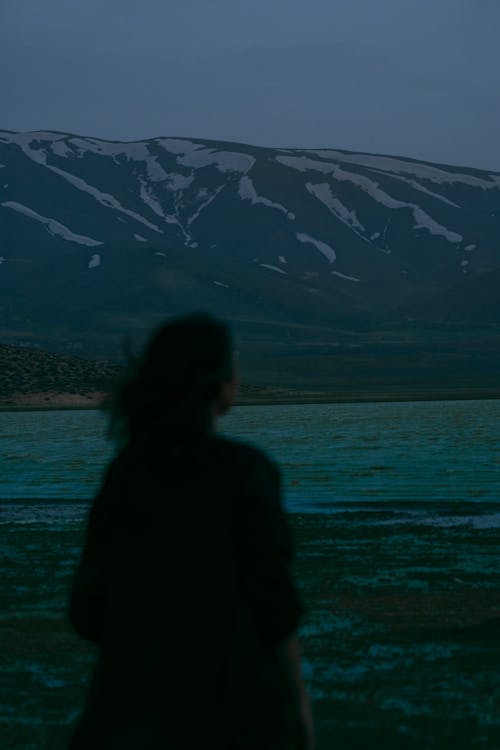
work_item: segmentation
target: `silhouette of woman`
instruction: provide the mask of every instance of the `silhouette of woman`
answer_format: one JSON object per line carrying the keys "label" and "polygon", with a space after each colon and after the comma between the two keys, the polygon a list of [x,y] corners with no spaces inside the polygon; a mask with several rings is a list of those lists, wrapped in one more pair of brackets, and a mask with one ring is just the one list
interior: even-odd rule
{"label": "silhouette of woman", "polygon": [[110,464],[90,512],[83,553],[74,577],[69,610],[70,621],[81,636],[98,644],[97,660],[82,715],[76,725],[70,743],[71,750],[157,750],[164,748],[199,750],[213,745],[219,750],[287,750],[313,747],[313,727],[309,699],[303,683],[297,629],[302,610],[289,568],[293,548],[280,496],[280,472],[272,460],[258,448],[215,434],[216,417],[230,409],[237,391],[237,375],[228,326],[212,316],[197,313],[171,320],[156,330],[135,372],[116,394],[109,424],[121,447]]}

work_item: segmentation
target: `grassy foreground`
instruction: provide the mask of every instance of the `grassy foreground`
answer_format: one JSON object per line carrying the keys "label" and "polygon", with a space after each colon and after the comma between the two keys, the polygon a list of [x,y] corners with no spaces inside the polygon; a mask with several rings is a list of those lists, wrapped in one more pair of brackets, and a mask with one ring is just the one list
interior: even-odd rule
{"label": "grassy foreground", "polygon": [[[318,738],[318,750],[424,750],[492,749],[500,747],[500,564],[498,553],[500,528],[487,522],[500,508],[477,505],[460,508],[447,506],[424,510],[379,506],[324,515],[290,515],[297,552],[295,572],[308,611],[301,629],[306,677],[313,696]],[[3,603],[0,619],[0,733],[3,750],[57,750],[64,748],[71,724],[78,712],[93,659],[93,650],[70,631],[64,616],[68,585],[82,539],[82,524],[50,524],[5,524],[1,549],[0,599]]]}

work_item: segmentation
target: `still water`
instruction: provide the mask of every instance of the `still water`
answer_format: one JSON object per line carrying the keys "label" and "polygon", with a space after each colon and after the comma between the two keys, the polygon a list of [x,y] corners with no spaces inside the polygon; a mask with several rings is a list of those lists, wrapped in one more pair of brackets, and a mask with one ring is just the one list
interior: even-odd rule
{"label": "still water", "polygon": [[[239,406],[219,421],[219,432],[248,441],[262,448],[278,462],[282,470],[285,506],[291,512],[331,512],[342,506],[363,503],[403,503],[407,506],[449,503],[495,502],[500,500],[500,400],[472,401],[248,406]],[[79,501],[91,498],[98,485],[107,462],[113,453],[113,446],[107,441],[105,420],[99,411],[0,412],[0,501],[33,500]]]}

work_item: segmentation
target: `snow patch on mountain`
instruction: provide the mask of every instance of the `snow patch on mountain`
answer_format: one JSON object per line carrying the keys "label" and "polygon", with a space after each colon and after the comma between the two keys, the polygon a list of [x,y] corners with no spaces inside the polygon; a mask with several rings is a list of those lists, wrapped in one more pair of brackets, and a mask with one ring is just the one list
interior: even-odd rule
{"label": "snow patch on mountain", "polygon": [[333,263],[336,259],[336,252],[330,246],[323,242],[314,238],[309,235],[305,233],[296,233],[296,237],[300,242],[313,244],[327,259],[329,263]]}
{"label": "snow patch on mountain", "polygon": [[14,201],[7,201],[2,203],[2,207],[8,208],[24,215],[45,225],[46,230],[53,235],[62,236],[65,240],[88,246],[96,246],[104,243],[86,236],[77,234],[73,232],[67,227],[54,219],[39,214],[30,208],[24,205]]}
{"label": "snow patch on mountain", "polygon": [[50,147],[51,151],[56,155],[62,158],[66,158],[74,154],[74,152],[63,139],[59,139],[61,140],[53,141]]}
{"label": "snow patch on mountain", "polygon": [[152,189],[140,178],[140,196],[143,202],[157,215],[169,223],[176,223],[167,217],[161,205],[157,199],[153,196]]}
{"label": "snow patch on mountain", "polygon": [[[142,200],[148,207],[168,224],[177,226],[181,232],[184,238],[184,245],[191,247],[198,247],[198,243],[193,242],[193,238],[187,228],[190,224],[197,216],[204,206],[200,207],[194,216],[187,220],[187,224],[183,219],[179,211],[182,206],[177,199],[175,202],[173,213],[167,213],[160,202],[154,194],[151,186],[141,178],[139,178],[140,186],[140,196]],[[216,195],[212,195],[204,205],[208,205]],[[218,190],[222,189],[222,185]]]}
{"label": "snow patch on mountain", "polygon": [[198,208],[194,214],[188,219],[187,224],[189,227],[195,221],[197,220],[201,212],[209,205],[210,205],[217,196],[226,185],[220,185],[211,196],[206,190],[204,194],[201,190],[198,196],[203,195],[203,198],[205,194],[209,196]]}
{"label": "snow patch on mountain", "polygon": [[[111,158],[116,164],[120,166],[120,158],[144,164],[148,179],[152,182],[163,182],[169,180],[170,176],[163,168],[156,155],[149,152],[149,141],[134,141],[130,142],[110,141],[104,141],[93,138],[81,138],[77,136],[68,139],[68,144],[61,140],[56,141],[51,144],[51,149],[56,155],[64,157],[75,153],[81,160],[88,152]],[[74,148],[69,148],[69,144]]]}
{"label": "snow patch on mountain", "polygon": [[275,156],[277,162],[283,165],[297,170],[301,172],[312,171],[319,171],[328,174],[333,172],[337,165],[304,156]]}
{"label": "snow patch on mountain", "polygon": [[463,241],[463,236],[442,226],[419,207],[413,204],[406,204],[412,208],[414,217],[416,222],[415,229],[424,229],[435,235],[443,236],[447,240],[452,243],[459,243]]}
{"label": "snow patch on mountain", "polygon": [[149,143],[144,141],[132,142],[116,142],[102,141],[90,138],[73,138],[69,141],[78,148],[78,156],[83,157],[88,151],[111,158],[118,165],[120,165],[119,157],[144,165],[149,182],[161,182],[169,180],[169,175],[160,164],[156,155],[151,153],[149,149]]}
{"label": "snow patch on mountain", "polygon": [[119,211],[127,215],[152,229],[157,232],[164,233],[161,229],[137,213],[122,206],[118,200],[108,193],[101,192],[98,188],[94,187],[78,176],[47,163],[45,154],[39,149],[32,149],[29,143],[24,139],[19,145],[27,156],[34,161],[44,166],[51,171],[64,179],[76,188],[91,195],[96,201],[105,206]]}
{"label": "snow patch on mountain", "polygon": [[372,167],[387,172],[412,174],[422,179],[428,180],[438,184],[446,184],[461,183],[471,186],[487,189],[500,187],[500,175],[490,174],[491,182],[482,178],[469,174],[442,169],[436,166],[419,162],[417,163],[387,156],[382,156],[359,153],[345,153],[335,150],[315,150],[313,153],[321,158],[368,167]]}
{"label": "snow patch on mountain", "polygon": [[188,188],[192,183],[195,179],[193,175],[189,175],[189,176],[178,173],[169,173],[168,176],[168,188],[174,191],[184,190]]}
{"label": "snow patch on mountain", "polygon": [[[186,189],[191,185],[194,179],[194,175],[185,175],[177,172],[171,173],[167,172],[160,163],[157,155],[151,152],[151,142],[132,142],[128,143],[110,142],[105,142],[89,139],[74,138],[70,141],[79,148],[79,152],[82,157],[87,150],[98,154],[112,157],[115,163],[119,164],[118,157],[123,157],[128,160],[144,165],[149,182],[166,182],[169,189],[174,191]],[[184,141],[177,143],[177,150],[173,152],[183,154],[201,147]]]}
{"label": "snow patch on mountain", "polygon": [[288,219],[293,220],[295,219],[295,215],[284,206],[282,204],[274,202],[267,198],[262,196],[259,196],[256,191],[252,180],[247,176],[245,176],[240,179],[238,189],[238,194],[242,200],[249,200],[253,205],[260,204],[264,205],[270,208],[278,210],[284,213]]}
{"label": "snow patch on mountain", "polygon": [[145,144],[137,144],[143,147],[138,151],[131,149],[131,143],[124,152],[127,157],[137,162],[142,162],[146,165],[146,169],[148,178],[151,182],[162,182],[170,179],[170,175],[167,173],[159,162],[156,156],[151,154]]}
{"label": "snow patch on mountain", "polygon": [[177,158],[177,163],[192,168],[197,169],[209,166],[214,166],[221,172],[234,172],[247,173],[253,166],[255,162],[254,158],[246,154],[236,152],[222,151],[216,151],[212,149],[203,148],[191,152]]}
{"label": "snow patch on mountain", "polygon": [[398,175],[392,174],[379,169],[370,169],[370,171],[385,175],[386,177],[403,182],[407,184],[414,189],[451,206],[460,210],[461,206],[438,193],[430,190],[423,186],[415,180]]}
{"label": "snow patch on mountain", "polygon": [[81,159],[85,157],[88,152],[95,153],[102,156],[111,157],[115,163],[119,163],[116,159],[116,142],[102,141],[90,138],[84,138],[77,136],[69,138],[69,142],[75,150],[77,158]]}
{"label": "snow patch on mountain", "polygon": [[345,280],[348,280],[354,282],[360,282],[360,279],[356,277],[344,274],[340,272],[336,271],[332,271],[331,274],[339,277]]}
{"label": "snow patch on mountain", "polygon": [[132,210],[125,208],[115,197],[108,193],[102,192],[97,188],[89,184],[79,177],[50,165],[46,165],[49,169],[65,179],[76,188],[91,195],[99,203],[109,208],[112,208],[130,217],[151,229],[159,233],[164,233],[159,227],[149,221],[141,215]]}
{"label": "snow patch on mountain", "polygon": [[329,172],[336,181],[342,182],[346,181],[353,184],[366,193],[374,200],[390,209],[411,209],[415,222],[415,229],[424,228],[432,234],[443,236],[448,242],[459,243],[464,238],[459,234],[441,225],[416,204],[397,200],[380,188],[378,183],[366,176],[345,170],[337,164],[317,161],[304,157],[276,157],[279,162],[287,166],[304,171],[317,170],[324,173]]}
{"label": "snow patch on mountain", "polygon": [[0,141],[7,143],[13,143],[20,146],[22,144],[34,142],[48,141],[51,142],[66,137],[66,134],[57,133],[52,131],[39,131],[17,132],[0,130]]}
{"label": "snow patch on mountain", "polygon": [[45,153],[39,148],[32,148],[32,143],[38,142],[31,137],[27,137],[31,134],[19,134],[19,138],[14,142],[23,152],[27,156],[33,161],[44,166],[47,166]]}
{"label": "snow patch on mountain", "polygon": [[325,183],[315,184],[308,182],[306,185],[306,189],[326,206],[338,219],[351,228],[354,228],[365,233],[365,228],[358,219],[354,210],[349,210],[333,193],[329,184]]}
{"label": "snow patch on mountain", "polygon": [[202,148],[202,144],[197,144],[185,139],[165,138],[157,138],[154,142],[161,146],[166,151],[172,154],[179,155],[183,154],[185,155]]}
{"label": "snow patch on mountain", "polygon": [[[183,205],[177,196],[174,200],[173,212],[169,213],[165,211],[161,203],[155,194],[152,186],[143,178],[139,177],[141,199],[155,214],[161,218],[168,224],[177,226],[181,232],[184,238],[184,245],[193,248],[198,247],[198,242],[193,242],[193,238],[187,228],[197,219],[202,210],[212,202],[225,185],[220,185],[212,195],[205,191],[209,197],[186,222],[181,215],[181,209]],[[188,187],[194,180],[194,176],[187,176],[177,173],[165,174],[168,181],[168,186],[171,190],[173,187],[182,188]]]}
{"label": "snow patch on mountain", "polygon": [[260,263],[259,265],[263,267],[277,272],[284,275],[287,275],[287,272],[280,268],[274,265],[270,264]]}

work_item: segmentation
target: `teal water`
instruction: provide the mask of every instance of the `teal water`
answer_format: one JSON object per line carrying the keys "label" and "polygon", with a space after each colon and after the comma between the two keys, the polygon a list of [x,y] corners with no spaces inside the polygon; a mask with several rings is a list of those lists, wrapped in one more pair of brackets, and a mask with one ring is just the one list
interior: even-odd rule
{"label": "teal water", "polygon": [[[373,750],[489,750],[500,747],[499,638],[495,625],[500,619],[500,497],[500,401],[306,405],[238,407],[220,422],[220,431],[263,447],[281,466],[286,507],[290,512],[295,543],[297,580],[307,612],[299,632],[304,650],[304,675],[313,700],[319,750],[366,748]],[[57,750],[67,747],[70,730],[82,705],[96,653],[71,630],[65,616],[73,572],[80,555],[88,501],[95,492],[113,450],[105,437],[106,423],[98,411],[0,413],[0,598],[3,607],[0,616],[0,746],[17,750]]]}
{"label": "teal water", "polygon": [[[330,512],[341,506],[363,503],[425,504],[491,502],[500,501],[500,400],[476,401],[240,406],[220,420],[219,432],[249,441],[265,449],[282,468],[285,506],[293,512]],[[106,421],[99,411],[0,412],[0,501],[39,500],[81,501],[91,499],[114,449],[105,437]]]}

